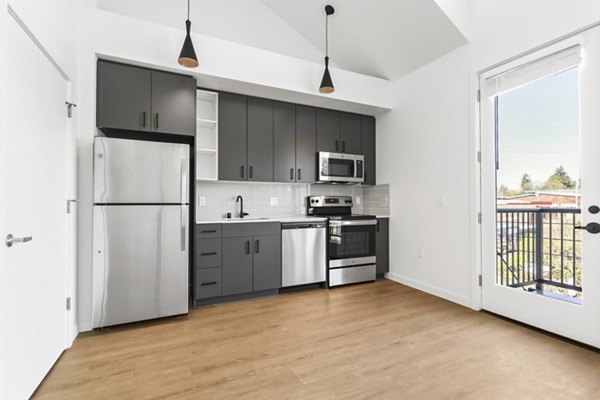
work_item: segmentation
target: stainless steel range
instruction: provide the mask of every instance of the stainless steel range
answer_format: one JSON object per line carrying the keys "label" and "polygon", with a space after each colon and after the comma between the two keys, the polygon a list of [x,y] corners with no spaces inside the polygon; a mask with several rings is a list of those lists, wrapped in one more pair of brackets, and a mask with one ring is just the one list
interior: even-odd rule
{"label": "stainless steel range", "polygon": [[352,214],[353,199],[349,196],[308,196],[307,201],[307,215],[322,216],[328,217],[328,256],[327,283],[329,287],[361,282],[372,281],[376,280],[376,227],[377,221],[375,216]]}

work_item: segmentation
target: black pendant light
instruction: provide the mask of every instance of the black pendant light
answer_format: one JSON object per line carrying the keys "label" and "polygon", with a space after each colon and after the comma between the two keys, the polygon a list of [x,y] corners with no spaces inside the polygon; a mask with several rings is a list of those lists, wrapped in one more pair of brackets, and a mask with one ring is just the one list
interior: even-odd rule
{"label": "black pendant light", "polygon": [[189,20],[190,8],[190,0],[188,0],[188,10],[186,24],[186,35],[183,46],[180,53],[178,60],[179,64],[185,67],[192,68],[196,68],[199,64],[194,48],[190,34],[191,28],[191,21]]}
{"label": "black pendant light", "polygon": [[326,48],[325,65],[325,69],[321,84],[319,90],[322,94],[329,94],[334,92],[334,85],[333,85],[329,70],[328,43],[328,19],[330,15],[334,14],[335,10],[330,4],[325,7],[326,17]]}

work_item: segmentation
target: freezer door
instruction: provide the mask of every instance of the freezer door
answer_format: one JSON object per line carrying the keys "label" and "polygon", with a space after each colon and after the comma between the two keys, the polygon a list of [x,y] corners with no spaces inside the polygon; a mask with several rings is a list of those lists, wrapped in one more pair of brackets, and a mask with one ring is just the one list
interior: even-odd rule
{"label": "freezer door", "polygon": [[188,313],[188,228],[189,206],[94,206],[93,236],[93,328]]}
{"label": "freezer door", "polygon": [[96,137],[94,145],[94,204],[189,204],[189,145],[179,144]]}

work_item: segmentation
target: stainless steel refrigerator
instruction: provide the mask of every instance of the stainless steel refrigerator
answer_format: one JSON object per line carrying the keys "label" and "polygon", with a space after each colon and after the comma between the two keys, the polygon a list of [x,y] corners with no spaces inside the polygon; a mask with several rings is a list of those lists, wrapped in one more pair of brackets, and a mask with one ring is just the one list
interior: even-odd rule
{"label": "stainless steel refrigerator", "polygon": [[93,270],[93,328],[188,313],[189,245],[189,180],[190,160],[189,145],[96,137],[94,144]]}

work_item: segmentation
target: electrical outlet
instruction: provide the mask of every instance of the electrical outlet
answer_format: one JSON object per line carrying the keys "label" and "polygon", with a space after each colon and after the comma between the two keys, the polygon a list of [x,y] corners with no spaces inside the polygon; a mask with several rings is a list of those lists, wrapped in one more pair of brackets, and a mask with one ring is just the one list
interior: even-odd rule
{"label": "electrical outlet", "polygon": [[198,206],[206,206],[206,197],[202,196],[198,197]]}
{"label": "electrical outlet", "polygon": [[361,198],[360,196],[356,196],[355,199],[355,203],[356,205],[360,205],[361,203]]}
{"label": "electrical outlet", "polygon": [[446,206],[447,204],[447,199],[446,195],[442,195],[438,196],[438,205],[441,206]]}
{"label": "electrical outlet", "polygon": [[278,197],[271,197],[270,200],[270,205],[273,206],[278,206],[278,199],[279,201]]}
{"label": "electrical outlet", "polygon": [[424,248],[423,247],[419,247],[418,246],[417,251],[418,258],[423,259],[425,258]]}

